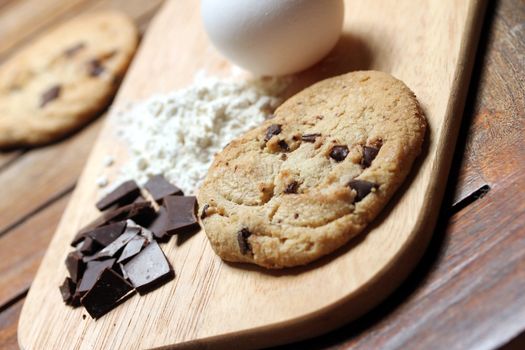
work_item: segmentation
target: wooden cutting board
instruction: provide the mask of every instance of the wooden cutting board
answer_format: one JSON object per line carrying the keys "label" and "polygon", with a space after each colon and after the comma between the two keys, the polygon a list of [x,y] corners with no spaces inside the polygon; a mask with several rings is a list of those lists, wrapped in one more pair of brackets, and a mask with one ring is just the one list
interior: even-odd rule
{"label": "wooden cutting board", "polygon": [[[389,72],[404,81],[417,95],[429,122],[429,131],[423,153],[406,182],[380,216],[365,233],[334,254],[308,267],[269,272],[255,267],[225,264],[214,254],[202,231],[179,246],[175,238],[163,247],[176,272],[176,279],[144,297],[135,296],[96,322],[81,309],[72,309],[63,305],[58,288],[66,273],[64,260],[70,249],[69,243],[76,231],[98,215],[93,205],[99,194],[94,180],[104,171],[102,159],[107,154],[119,155],[116,168],[126,160],[126,147],[115,137],[116,115],[111,112],[29,292],[21,315],[18,332],[20,346],[24,349],[102,348],[107,349],[148,348],[175,345],[182,348],[205,347],[239,348],[268,346],[318,335],[357,317],[375,305],[396,287],[415,265],[422,254],[431,234],[438,214],[462,113],[485,3],[481,0],[404,0],[387,2],[380,0],[347,0],[344,33],[336,49],[320,64],[297,77],[288,94],[325,77],[360,69],[375,69]],[[197,1],[173,0],[167,2],[154,21],[122,86],[112,111],[129,101],[145,98],[151,94],[183,87],[190,83],[198,70],[203,69],[213,74],[229,74],[231,67],[210,45],[202,29]]]}

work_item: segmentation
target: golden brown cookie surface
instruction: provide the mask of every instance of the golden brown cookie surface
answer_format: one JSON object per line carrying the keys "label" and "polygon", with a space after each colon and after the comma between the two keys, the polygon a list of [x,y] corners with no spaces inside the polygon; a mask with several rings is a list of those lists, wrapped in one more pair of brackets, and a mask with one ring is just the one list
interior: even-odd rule
{"label": "golden brown cookie surface", "polygon": [[135,25],[127,16],[117,12],[104,12],[76,18],[50,31],[14,55],[0,67],[0,148],[37,145],[53,141],[86,123],[109,102],[135,51],[138,41],[138,35]]}
{"label": "golden brown cookie surface", "polygon": [[204,228],[215,252],[224,260],[254,263],[271,269],[306,264],[334,251],[360,232],[374,219],[407,175],[415,158],[420,152],[425,133],[426,123],[413,93],[400,81],[385,73],[370,71],[350,73],[322,81],[295,95],[277,109],[275,118],[230,143],[215,159],[201,188],[198,197]]}

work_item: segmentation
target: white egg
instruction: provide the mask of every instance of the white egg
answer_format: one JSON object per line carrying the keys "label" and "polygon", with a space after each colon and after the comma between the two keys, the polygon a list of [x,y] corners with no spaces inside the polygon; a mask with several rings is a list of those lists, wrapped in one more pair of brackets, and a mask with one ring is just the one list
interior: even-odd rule
{"label": "white egg", "polygon": [[324,57],[336,44],[341,33],[344,15],[344,0],[201,0],[201,13],[205,29],[212,43],[223,55],[237,65],[258,75],[284,75],[300,71],[314,64]]}

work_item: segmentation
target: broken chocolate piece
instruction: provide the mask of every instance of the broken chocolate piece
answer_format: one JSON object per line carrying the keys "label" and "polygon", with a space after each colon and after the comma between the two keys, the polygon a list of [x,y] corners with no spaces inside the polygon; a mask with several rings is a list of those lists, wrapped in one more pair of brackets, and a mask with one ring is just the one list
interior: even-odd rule
{"label": "broken chocolate piece", "polygon": [[148,180],[144,186],[145,189],[150,193],[152,197],[156,202],[160,202],[163,198],[170,195],[184,195],[181,189],[167,181],[162,175],[157,175],[152,177]]}
{"label": "broken chocolate piece", "polygon": [[104,247],[108,246],[111,243],[121,235],[124,231],[126,227],[126,222],[118,222],[114,223],[108,225],[97,228],[90,232],[85,235],[90,237],[95,241]]}
{"label": "broken chocolate piece", "polygon": [[136,236],[126,244],[117,262],[118,263],[124,262],[128,260],[132,257],[139,253],[143,247],[146,243],[147,242],[145,238],[140,236]]}
{"label": "broken chocolate piece", "polygon": [[316,137],[320,137],[322,135],[319,133],[313,133],[311,134],[303,134],[301,138],[303,142],[315,143]]}
{"label": "broken chocolate piece", "polygon": [[118,252],[122,249],[133,239],[139,235],[141,229],[134,227],[129,227],[131,228],[126,228],[125,232],[104,248],[94,255],[89,257],[85,257],[84,260],[85,261],[99,260],[103,258],[115,257]]}
{"label": "broken chocolate piece", "polygon": [[61,85],[55,85],[50,88],[41,94],[40,107],[41,108],[45,107],[48,103],[56,99],[60,96],[61,89]]}
{"label": "broken chocolate piece", "polygon": [[133,291],[133,287],[123,278],[111,269],[105,268],[101,273],[93,287],[82,297],[81,302],[92,318],[96,319],[102,316],[114,308],[127,296]]}
{"label": "broken chocolate piece", "polygon": [[91,261],[87,263],[87,267],[77,288],[76,292],[79,293],[86,292],[91,289],[104,269],[108,268],[112,268],[114,264],[116,259],[108,259],[110,260],[96,261]]}
{"label": "broken chocolate piece", "polygon": [[174,277],[174,273],[164,254],[156,241],[153,241],[138,254],[127,263],[124,266],[124,271],[133,285],[141,295],[145,294],[170,280]]}
{"label": "broken chocolate piece", "polygon": [[241,254],[245,255],[247,253],[252,251],[252,248],[250,244],[247,239],[251,236],[252,233],[248,230],[248,229],[244,228],[237,233],[237,239],[239,246]]}
{"label": "broken chocolate piece", "polygon": [[292,181],[292,182],[288,184],[284,191],[284,193],[289,194],[293,194],[297,193],[299,187],[299,183],[296,181]]}
{"label": "broken chocolate piece", "polygon": [[156,216],[147,228],[151,231],[156,238],[161,240],[165,238],[166,234],[166,230],[168,222],[168,214],[166,208],[163,206],[161,206],[158,211]]}
{"label": "broken chocolate piece", "polygon": [[93,77],[96,77],[103,73],[105,69],[100,60],[96,59],[93,59],[87,62],[87,66],[88,74]]}
{"label": "broken chocolate piece", "polygon": [[348,146],[344,145],[335,145],[337,146],[333,146],[329,154],[331,158],[338,162],[340,162],[344,160],[347,156],[349,152]]}
{"label": "broken chocolate piece", "polygon": [[364,198],[374,189],[379,187],[379,185],[363,180],[358,180],[354,179],[349,182],[348,185],[350,188],[356,191],[356,195],[354,199],[354,203],[360,201]]}
{"label": "broken chocolate piece", "polygon": [[195,214],[196,206],[196,197],[192,196],[169,196],[164,198],[164,203],[167,212],[166,233],[172,235],[188,231],[194,228],[199,224]]}
{"label": "broken chocolate piece", "polygon": [[363,147],[363,156],[361,162],[361,166],[364,168],[368,168],[372,163],[372,162],[376,157],[379,151],[379,149],[374,147],[364,146]]}
{"label": "broken chocolate piece", "polygon": [[83,255],[78,251],[74,251],[69,253],[66,259],[65,263],[70,276],[73,282],[77,283],[82,275],[85,265],[82,259]]}
{"label": "broken chocolate piece", "polygon": [[282,130],[281,125],[277,124],[272,124],[267,128],[264,140],[266,142],[270,140],[273,136],[280,134]]}
{"label": "broken chocolate piece", "polygon": [[278,143],[278,144],[282,151],[288,152],[289,151],[289,147],[285,140],[280,140]]}
{"label": "broken chocolate piece", "polygon": [[140,189],[134,180],[130,180],[123,183],[108,194],[103,198],[96,203],[96,207],[100,210],[104,210],[115,204],[121,206],[132,203],[140,194]]}
{"label": "broken chocolate piece", "polygon": [[64,51],[64,55],[67,57],[72,57],[78,52],[85,47],[85,44],[82,42],[80,42],[72,46]]}
{"label": "broken chocolate piece", "polygon": [[207,215],[207,209],[209,208],[209,204],[205,204],[202,209],[201,216],[200,215],[201,220],[205,218]]}
{"label": "broken chocolate piece", "polygon": [[87,236],[84,240],[79,250],[83,255],[92,255],[96,253],[98,251],[104,247],[96,241],[91,237]]}
{"label": "broken chocolate piece", "polygon": [[60,292],[62,296],[63,301],[68,305],[72,305],[73,297],[75,292],[76,284],[73,282],[71,278],[67,277],[66,277],[63,283],[60,287]]}

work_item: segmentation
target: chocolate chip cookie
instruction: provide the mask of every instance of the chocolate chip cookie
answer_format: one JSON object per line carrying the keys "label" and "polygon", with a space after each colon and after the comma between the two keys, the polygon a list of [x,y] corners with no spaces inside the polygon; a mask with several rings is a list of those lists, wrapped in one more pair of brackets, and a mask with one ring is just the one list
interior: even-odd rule
{"label": "chocolate chip cookie", "polygon": [[135,51],[138,41],[138,34],[134,23],[126,16],[117,12],[104,12],[76,18],[51,31],[30,44],[12,57],[0,67],[0,148],[19,146],[34,146],[54,141],[86,123],[108,104]]}
{"label": "chocolate chip cookie", "polygon": [[226,261],[252,263],[269,268],[280,268],[306,264],[334,251],[359,233],[374,219],[408,174],[415,158],[420,152],[426,129],[426,122],[414,94],[404,83],[385,73],[374,71],[359,71],[335,77],[319,82],[292,97],[277,109],[274,118],[230,143],[215,159],[199,192],[200,216],[207,235],[215,252]]}

